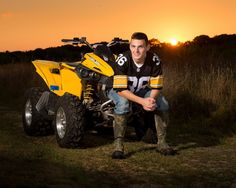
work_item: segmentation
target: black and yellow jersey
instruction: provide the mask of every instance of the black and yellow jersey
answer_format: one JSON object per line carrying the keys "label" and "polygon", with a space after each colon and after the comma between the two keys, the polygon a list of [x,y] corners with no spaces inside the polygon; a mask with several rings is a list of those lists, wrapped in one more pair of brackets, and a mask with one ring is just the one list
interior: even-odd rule
{"label": "black and yellow jersey", "polygon": [[159,58],[155,53],[147,52],[146,58],[144,64],[140,67],[133,61],[130,50],[126,52],[122,54],[121,54],[117,57],[116,62],[114,69],[115,73],[113,83],[113,88],[118,91],[126,90],[127,89],[133,92],[134,93],[138,92],[140,89],[148,87],[148,88],[155,89],[162,89],[163,85],[162,67],[161,62]]}

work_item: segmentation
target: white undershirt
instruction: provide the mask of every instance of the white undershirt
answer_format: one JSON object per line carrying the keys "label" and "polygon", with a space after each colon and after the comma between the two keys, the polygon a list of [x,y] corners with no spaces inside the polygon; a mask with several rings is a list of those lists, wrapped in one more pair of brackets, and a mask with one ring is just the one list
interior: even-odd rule
{"label": "white undershirt", "polygon": [[140,68],[145,64],[140,64],[136,63],[133,59],[134,64],[139,68]]}

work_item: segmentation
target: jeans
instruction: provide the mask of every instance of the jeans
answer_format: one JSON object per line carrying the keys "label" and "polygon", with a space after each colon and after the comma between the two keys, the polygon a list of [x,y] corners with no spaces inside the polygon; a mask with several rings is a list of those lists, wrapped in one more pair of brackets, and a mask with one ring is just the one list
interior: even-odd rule
{"label": "jeans", "polygon": [[[113,101],[115,105],[115,109],[114,110],[115,114],[119,115],[128,114],[126,113],[130,112],[130,101],[127,99],[119,95],[115,90],[111,89],[108,93],[108,97]],[[156,110],[163,112],[164,112],[168,111],[169,107],[168,101],[166,100],[164,96],[160,93],[157,98],[156,101],[156,106],[157,106]],[[151,91],[143,89],[144,90],[140,90],[137,94],[136,92],[135,95],[146,98],[150,96]]]}

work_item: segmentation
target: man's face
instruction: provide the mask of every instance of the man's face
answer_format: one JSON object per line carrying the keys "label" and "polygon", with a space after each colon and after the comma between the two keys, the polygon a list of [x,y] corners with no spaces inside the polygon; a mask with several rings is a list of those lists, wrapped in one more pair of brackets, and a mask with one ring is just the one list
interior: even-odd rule
{"label": "man's face", "polygon": [[146,54],[149,49],[149,45],[147,44],[146,44],[145,40],[131,39],[130,46],[130,48],[133,60],[137,63],[144,63],[144,62],[146,55]]}

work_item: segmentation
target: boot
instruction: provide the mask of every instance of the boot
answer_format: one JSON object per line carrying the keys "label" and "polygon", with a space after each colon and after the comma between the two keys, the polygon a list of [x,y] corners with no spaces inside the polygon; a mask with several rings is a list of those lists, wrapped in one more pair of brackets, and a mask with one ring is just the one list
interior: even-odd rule
{"label": "boot", "polygon": [[167,144],[166,139],[166,133],[167,125],[169,120],[168,113],[166,112],[161,112],[161,114],[159,115],[155,114],[154,117],[155,121],[155,125],[157,133],[157,140],[158,138],[157,145],[157,151],[163,155],[172,155],[176,154],[176,151]]}
{"label": "boot", "polygon": [[112,158],[115,159],[124,159],[124,137],[126,129],[127,119],[127,115],[114,115],[114,127],[113,125],[114,131],[114,147],[114,152],[112,154]]}

